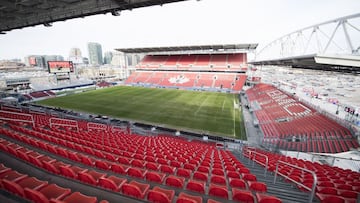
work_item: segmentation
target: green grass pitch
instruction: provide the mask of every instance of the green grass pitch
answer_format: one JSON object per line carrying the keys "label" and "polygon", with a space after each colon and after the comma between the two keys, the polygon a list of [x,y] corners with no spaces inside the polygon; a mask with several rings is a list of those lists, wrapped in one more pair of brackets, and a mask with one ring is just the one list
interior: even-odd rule
{"label": "green grass pitch", "polygon": [[38,103],[44,105],[58,107],[96,114],[105,115],[141,122],[160,125],[180,130],[189,130],[201,133],[206,133],[230,137],[240,139],[246,139],[242,118],[241,111],[238,107],[238,95],[232,94],[209,92],[201,92],[180,90],[168,89],[156,89],[119,86],[115,87],[97,90],[39,101]]}

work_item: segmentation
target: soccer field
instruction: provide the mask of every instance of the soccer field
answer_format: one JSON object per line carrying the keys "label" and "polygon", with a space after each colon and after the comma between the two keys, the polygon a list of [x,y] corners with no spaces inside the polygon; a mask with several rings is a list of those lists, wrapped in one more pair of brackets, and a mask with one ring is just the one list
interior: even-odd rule
{"label": "soccer field", "polygon": [[190,130],[201,133],[206,133],[225,136],[240,139],[245,139],[245,135],[243,125],[241,111],[238,107],[238,95],[232,94],[209,92],[200,92],[179,90],[167,89],[155,89],[135,87],[115,87],[97,90],[39,101],[38,103],[44,105],[58,107],[96,114],[105,115],[151,124],[156,124],[180,130]]}

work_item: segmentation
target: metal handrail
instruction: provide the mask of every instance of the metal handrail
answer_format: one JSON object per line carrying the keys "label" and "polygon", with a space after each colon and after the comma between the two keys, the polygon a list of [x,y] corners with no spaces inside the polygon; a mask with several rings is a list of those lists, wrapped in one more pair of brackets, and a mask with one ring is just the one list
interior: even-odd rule
{"label": "metal handrail", "polygon": [[254,151],[251,152],[254,153],[253,161],[253,165],[254,165],[254,161],[256,161],[256,156],[257,154],[263,157],[265,157],[265,162],[266,160],[265,166],[265,170],[264,175],[266,178],[268,168],[268,164],[269,160],[268,156],[258,152]]}
{"label": "metal handrail", "polygon": [[[261,156],[265,157],[266,162],[265,165],[265,170],[264,175],[266,178],[268,167],[269,159],[267,155],[260,153],[256,151],[255,152],[255,148],[253,148],[254,150],[245,149],[248,151],[249,155],[249,160],[253,160],[253,165],[254,167],[254,163],[256,160],[256,156],[257,154]],[[253,157],[250,155],[254,154],[254,156]]]}
{"label": "metal handrail", "polygon": [[250,162],[251,158],[251,152],[252,150],[250,149],[257,150],[254,148],[250,147],[244,148],[245,147],[242,148],[243,154],[244,157],[245,155],[248,151],[249,156],[248,163]]}
{"label": "metal handrail", "polygon": [[[309,198],[309,203],[312,203],[315,193],[315,189],[317,184],[317,177],[314,171],[309,170],[305,168],[304,168],[291,164],[278,160],[280,161],[277,161],[275,174],[274,179],[274,183],[275,185],[277,176],[278,172],[279,174],[293,182],[305,188],[306,189],[311,191],[311,194]],[[279,163],[290,166],[291,167],[307,172],[312,174],[313,176],[313,183],[312,188],[307,187],[309,186],[304,185],[301,183],[297,181],[290,178],[290,177],[279,172],[278,171],[278,169]]]}

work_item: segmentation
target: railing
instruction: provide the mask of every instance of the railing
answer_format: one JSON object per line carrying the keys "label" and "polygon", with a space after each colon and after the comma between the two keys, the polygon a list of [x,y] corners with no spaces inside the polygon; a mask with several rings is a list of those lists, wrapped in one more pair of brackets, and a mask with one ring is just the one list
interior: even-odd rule
{"label": "railing", "polygon": [[[300,167],[295,165],[284,162],[279,160],[280,161],[277,161],[275,174],[274,179],[274,185],[276,182],[277,174],[279,173],[281,175],[291,181],[297,184],[310,191],[311,191],[311,194],[309,198],[309,203],[312,203],[315,193],[316,186],[317,182],[317,177],[315,173],[315,172],[309,170],[305,168]],[[313,183],[312,188],[310,188],[307,186],[293,179],[286,175],[281,173],[278,171],[278,167],[280,163],[286,165],[287,165],[294,168],[307,172],[313,175]]]}
{"label": "railing", "polygon": [[90,129],[104,130],[105,132],[107,129],[107,125],[101,123],[97,123],[89,122],[87,124],[87,130],[90,131]]}
{"label": "railing", "polygon": [[[257,155],[261,156],[265,158],[265,168],[264,175],[266,178],[268,167],[269,159],[267,155],[260,153],[255,151],[255,147],[254,150],[251,150],[247,149],[247,151],[249,155],[249,160],[252,160],[253,161],[253,165],[254,167],[254,162],[257,162],[262,165],[264,164],[259,161],[256,161],[256,155]],[[252,154],[254,154],[254,155],[252,158]]]}
{"label": "railing", "polygon": [[[33,115],[25,113],[19,113],[10,111],[6,111],[0,110],[0,114],[4,113],[0,118],[0,120],[2,120],[15,121],[31,123],[33,126],[34,128],[35,126],[35,121]],[[30,119],[26,119],[16,118],[6,117],[6,114],[21,116],[27,117]]]}
{"label": "railing", "polygon": [[[70,127],[74,127],[78,130],[76,131],[79,132],[79,128],[78,123],[76,120],[65,119],[53,117],[52,116],[49,120],[49,125],[51,129],[54,125],[61,126]],[[73,124],[60,123],[56,123],[56,121],[60,121],[71,122],[74,124],[72,125]]]}

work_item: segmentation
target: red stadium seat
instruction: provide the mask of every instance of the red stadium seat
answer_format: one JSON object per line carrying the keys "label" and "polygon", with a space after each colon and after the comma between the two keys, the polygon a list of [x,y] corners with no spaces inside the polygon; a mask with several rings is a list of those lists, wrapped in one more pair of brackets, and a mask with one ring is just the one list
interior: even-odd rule
{"label": "red stadium seat", "polygon": [[96,185],[98,184],[98,180],[101,178],[106,176],[106,174],[91,170],[92,171],[85,171],[78,173],[78,180],[89,184]]}
{"label": "red stadium seat", "polygon": [[112,162],[116,162],[117,160],[117,159],[116,155],[115,155],[108,153],[103,153],[105,154],[105,158],[110,161]]}
{"label": "red stadium seat", "polygon": [[13,193],[22,197],[25,197],[24,190],[24,188],[30,188],[28,189],[38,190],[48,185],[48,182],[46,181],[41,181],[37,179],[34,177],[28,177],[16,182],[5,179],[2,180],[2,183],[5,189]]}
{"label": "red stadium seat", "polygon": [[[132,161],[137,160],[143,160],[144,156],[143,158],[144,155],[142,154],[135,153],[133,157],[135,159]],[[134,166],[133,163],[132,165]]]}
{"label": "red stadium seat", "polygon": [[121,188],[121,190],[123,194],[131,196],[136,198],[143,199],[144,199],[146,193],[149,189],[150,185],[148,184],[144,184],[136,181],[132,181],[128,184],[126,183],[125,182]]}
{"label": "red stadium seat", "polygon": [[95,166],[100,169],[107,170],[110,168],[110,163],[106,161],[96,160],[95,162]]}
{"label": "red stadium seat", "polygon": [[210,181],[212,183],[218,184],[221,185],[226,185],[226,179],[222,176],[212,175]]}
{"label": "red stadium seat", "polygon": [[321,195],[318,197],[321,203],[345,203],[345,199],[341,197],[336,195],[324,194],[322,195]]}
{"label": "red stadium seat", "polygon": [[145,161],[152,162],[156,162],[156,158],[151,156],[146,156],[145,159]]}
{"label": "red stadium seat", "polygon": [[177,167],[175,168],[180,168],[182,164],[180,163],[182,162],[174,161],[174,160],[170,162],[170,166]]}
{"label": "red stadium seat", "polygon": [[189,169],[193,171],[194,169],[195,171],[196,166],[194,164],[190,164],[186,163],[185,165],[184,163],[184,167],[185,169]]}
{"label": "red stadium seat", "polygon": [[174,174],[175,170],[175,167],[170,166],[166,165],[161,165],[160,167],[160,171],[164,173],[170,174]]}
{"label": "red stadium seat", "polygon": [[317,193],[320,194],[331,194],[336,195],[337,193],[337,189],[332,187],[317,187]]}
{"label": "red stadium seat", "polygon": [[0,174],[10,171],[11,169],[7,167],[2,164],[0,164]]}
{"label": "red stadium seat", "polygon": [[238,178],[239,179],[240,178],[240,174],[234,171],[228,171],[227,174],[228,177],[231,178]]}
{"label": "red stadium seat", "polygon": [[221,203],[221,202],[211,199],[208,199],[207,203]]}
{"label": "red stadium seat", "polygon": [[282,203],[282,202],[279,198],[272,196],[260,193],[256,193],[256,196],[258,203]]}
{"label": "red stadium seat", "polygon": [[254,203],[255,201],[254,197],[250,191],[241,190],[234,188],[232,190],[232,196],[233,194],[232,198],[233,200],[241,202]]}
{"label": "red stadium seat", "polygon": [[77,178],[78,174],[79,173],[85,170],[87,170],[76,166],[59,166],[59,167],[61,174],[61,175],[72,178]]}
{"label": "red stadium seat", "polygon": [[60,166],[65,166],[63,167],[70,166],[60,161],[55,161],[57,162],[43,162],[43,168],[52,173],[56,174],[61,175]]}
{"label": "red stadium seat", "polygon": [[91,166],[93,166],[95,162],[93,158],[92,158],[88,156],[83,155],[79,156],[81,157],[81,162],[86,165]]}
{"label": "red stadium seat", "polygon": [[122,164],[129,165],[130,165],[130,160],[128,158],[124,157],[118,157],[118,162]]}
{"label": "red stadium seat", "polygon": [[334,186],[338,189],[345,190],[352,190],[352,186],[351,185],[343,184],[337,184]]}
{"label": "red stadium seat", "polygon": [[209,160],[205,160],[202,162],[201,162],[200,166],[210,168],[211,164],[211,159]]}
{"label": "red stadium seat", "polygon": [[151,162],[147,162],[145,165],[146,168],[151,170],[158,171],[159,169],[159,164]]}
{"label": "red stadium seat", "polygon": [[143,179],[146,171],[141,170],[141,169],[130,167],[129,167],[127,171],[127,174],[130,176]]}
{"label": "red stadium seat", "polygon": [[7,180],[15,182],[26,178],[29,176],[20,173],[16,171],[11,170],[6,172],[5,172],[1,174],[0,175],[0,180]]}
{"label": "red stadium seat", "polygon": [[[223,167],[221,163],[216,163],[211,167],[214,169],[221,169],[222,171]],[[215,174],[216,174],[216,173],[215,172]]]}
{"label": "red stadium seat", "polygon": [[257,179],[255,175],[251,174],[242,174],[242,178],[247,181],[257,181]]}
{"label": "red stadium seat", "polygon": [[230,172],[231,171],[235,172],[236,170],[236,169],[234,166],[230,165],[226,165],[225,168],[226,171]]}
{"label": "red stadium seat", "polygon": [[159,183],[161,184],[163,181],[165,177],[165,174],[155,172],[147,171],[145,175],[146,180]]}
{"label": "red stadium seat", "polygon": [[209,168],[204,166],[199,166],[197,170],[197,171],[205,173],[209,173]]}
{"label": "red stadium seat", "polygon": [[233,178],[229,178],[229,184],[232,188],[233,187],[239,188],[246,189],[246,184],[244,180],[240,179]]}
{"label": "red stadium seat", "polygon": [[133,159],[130,164],[135,167],[143,168],[145,164],[144,161],[139,160],[137,159]]}
{"label": "red stadium seat", "polygon": [[182,168],[178,168],[177,171],[176,175],[179,176],[185,177],[186,178],[190,178],[191,174],[191,170]]}
{"label": "red stadium seat", "polygon": [[26,198],[38,203],[45,203],[49,202],[50,199],[60,200],[64,198],[66,196],[71,193],[71,190],[60,187],[55,184],[50,184],[43,188],[38,191],[27,188],[24,189],[24,191]]}
{"label": "red stadium seat", "polygon": [[167,165],[169,161],[163,158],[158,158],[157,161],[157,163]]}
{"label": "red stadium seat", "polygon": [[174,197],[175,193],[175,191],[174,190],[170,190],[164,189],[156,186],[151,190],[149,190],[148,195],[148,201],[152,202],[171,203]]}
{"label": "red stadium seat", "polygon": [[318,182],[317,186],[326,187],[335,187],[335,184],[333,182],[329,181],[318,181]]}
{"label": "red stadium seat", "polygon": [[70,195],[64,198],[63,202],[68,203],[97,203],[97,197],[89,196],[83,194],[79,192],[75,192]]}
{"label": "red stadium seat", "polygon": [[338,191],[338,194],[343,197],[346,198],[357,198],[358,194],[358,192],[349,190],[340,190],[342,191]]}
{"label": "red stadium seat", "polygon": [[249,174],[250,172],[251,171],[247,168],[245,167],[241,167],[240,166],[239,171],[242,175],[245,174]]}
{"label": "red stadium seat", "polygon": [[213,169],[211,173],[215,175],[224,176],[224,173],[223,169],[220,169],[217,168]]}
{"label": "red stadium seat", "polygon": [[187,194],[183,192],[181,192],[178,197],[176,203],[200,203],[204,202],[202,201],[202,197],[200,196],[196,196]]}
{"label": "red stadium seat", "polygon": [[209,195],[210,195],[223,198],[228,199],[228,192],[226,186],[221,186],[213,184],[211,184],[209,188]]}
{"label": "red stadium seat", "polygon": [[265,183],[261,182],[252,181],[248,181],[249,189],[253,191],[260,192],[267,192],[267,187]]}
{"label": "red stadium seat", "polygon": [[183,188],[184,186],[185,178],[183,177],[179,177],[171,175],[170,175],[166,178],[165,183],[166,185],[179,188]]}
{"label": "red stadium seat", "polygon": [[107,177],[100,177],[98,182],[98,186],[112,190],[117,192],[120,191],[121,187],[127,180],[123,178],[121,178],[114,176],[111,176]]}
{"label": "red stadium seat", "polygon": [[201,193],[205,193],[205,182],[202,182],[193,180],[189,180],[187,185],[186,188],[188,190],[189,190]]}
{"label": "red stadium seat", "polygon": [[116,173],[121,174],[127,174],[128,167],[124,166],[125,165],[113,163],[111,166],[111,170]]}
{"label": "red stadium seat", "polygon": [[80,162],[80,159],[76,152],[68,152],[68,158],[74,161],[79,162]]}
{"label": "red stadium seat", "polygon": [[207,173],[197,172],[198,171],[194,172],[193,177],[193,179],[205,181],[209,180],[208,179],[208,174]]}

